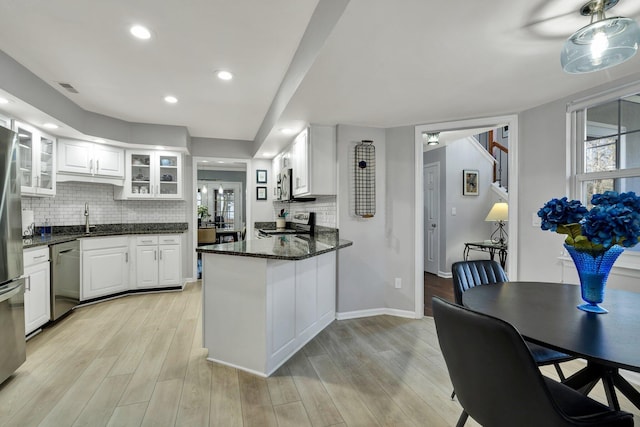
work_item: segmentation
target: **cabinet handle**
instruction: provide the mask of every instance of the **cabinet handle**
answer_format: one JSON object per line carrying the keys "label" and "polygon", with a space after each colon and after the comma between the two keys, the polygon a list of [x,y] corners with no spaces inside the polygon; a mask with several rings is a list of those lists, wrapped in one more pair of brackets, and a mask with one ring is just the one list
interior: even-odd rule
{"label": "cabinet handle", "polygon": [[39,188],[40,186],[40,176],[37,176],[36,179],[36,185],[35,187]]}
{"label": "cabinet handle", "polygon": [[162,250],[160,250],[159,255],[159,259],[162,260]]}
{"label": "cabinet handle", "polygon": [[154,260],[157,260],[157,252],[158,251],[154,250]]}
{"label": "cabinet handle", "polygon": [[92,174],[94,173],[93,168],[93,159],[90,159],[89,165],[90,173]]}
{"label": "cabinet handle", "polygon": [[144,239],[141,241],[144,243],[152,243],[152,240]]}
{"label": "cabinet handle", "polygon": [[99,165],[99,160],[96,160],[96,173],[99,173],[99,168],[100,170]]}
{"label": "cabinet handle", "polygon": [[42,255],[41,255],[33,257],[34,260],[46,257],[48,255],[44,254]]}
{"label": "cabinet handle", "polygon": [[31,291],[31,276],[27,276],[25,279],[26,283],[25,285],[26,291]]}
{"label": "cabinet handle", "polygon": [[128,263],[129,261],[129,256],[128,252],[125,252],[125,263]]}

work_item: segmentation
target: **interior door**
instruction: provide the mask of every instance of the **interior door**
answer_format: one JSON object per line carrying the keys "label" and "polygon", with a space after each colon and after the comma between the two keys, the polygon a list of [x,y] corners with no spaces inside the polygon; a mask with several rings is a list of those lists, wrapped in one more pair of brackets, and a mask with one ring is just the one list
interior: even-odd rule
{"label": "interior door", "polygon": [[438,275],[439,263],[440,222],[439,219],[440,182],[439,178],[440,172],[440,164],[439,162],[424,165],[424,180],[423,184],[424,192],[424,228],[425,232],[424,245],[425,245],[424,252],[425,256],[424,267],[426,272]]}

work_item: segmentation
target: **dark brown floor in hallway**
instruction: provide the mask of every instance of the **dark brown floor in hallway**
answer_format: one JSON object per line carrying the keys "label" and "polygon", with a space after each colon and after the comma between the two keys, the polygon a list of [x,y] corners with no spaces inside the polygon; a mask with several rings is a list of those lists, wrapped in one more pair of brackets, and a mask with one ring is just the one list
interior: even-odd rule
{"label": "dark brown floor in hallway", "polygon": [[450,301],[454,302],[453,286],[452,279],[442,278],[436,275],[425,272],[424,275],[424,304],[425,316],[432,316],[432,306],[431,301],[433,296],[438,296]]}

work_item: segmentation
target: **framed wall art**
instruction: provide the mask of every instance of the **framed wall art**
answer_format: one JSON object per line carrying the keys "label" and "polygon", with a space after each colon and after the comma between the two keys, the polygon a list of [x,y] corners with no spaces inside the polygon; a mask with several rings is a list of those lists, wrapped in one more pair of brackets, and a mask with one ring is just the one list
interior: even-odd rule
{"label": "framed wall art", "polygon": [[267,200],[267,187],[261,186],[257,187],[256,186],[257,194],[257,200]]}
{"label": "framed wall art", "polygon": [[256,182],[260,184],[266,184],[267,182],[267,170],[257,170],[256,173]]}
{"label": "framed wall art", "polygon": [[463,170],[463,195],[468,196],[475,196],[479,195],[479,174],[478,170]]}

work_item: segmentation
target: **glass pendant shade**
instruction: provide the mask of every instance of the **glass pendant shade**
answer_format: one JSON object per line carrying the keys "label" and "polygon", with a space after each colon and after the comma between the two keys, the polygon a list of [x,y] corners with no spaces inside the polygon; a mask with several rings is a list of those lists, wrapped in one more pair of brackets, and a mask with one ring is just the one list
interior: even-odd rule
{"label": "glass pendant shade", "polygon": [[571,74],[587,73],[605,69],[622,63],[634,56],[637,51],[640,38],[640,30],[635,20],[621,17],[615,17],[597,21],[580,29],[568,38],[561,53],[561,63],[564,71]]}

